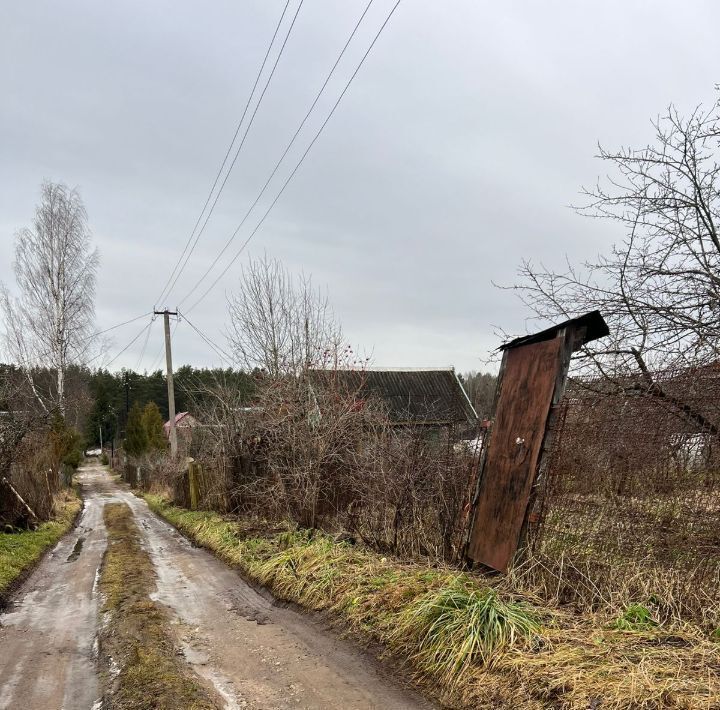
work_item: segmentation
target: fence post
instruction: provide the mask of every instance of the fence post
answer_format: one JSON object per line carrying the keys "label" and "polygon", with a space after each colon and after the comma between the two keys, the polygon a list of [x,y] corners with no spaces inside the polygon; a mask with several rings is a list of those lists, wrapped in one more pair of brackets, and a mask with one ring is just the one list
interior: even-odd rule
{"label": "fence post", "polygon": [[195,462],[188,463],[188,474],[190,497],[190,506],[191,510],[198,510],[199,494],[199,486],[197,466]]}

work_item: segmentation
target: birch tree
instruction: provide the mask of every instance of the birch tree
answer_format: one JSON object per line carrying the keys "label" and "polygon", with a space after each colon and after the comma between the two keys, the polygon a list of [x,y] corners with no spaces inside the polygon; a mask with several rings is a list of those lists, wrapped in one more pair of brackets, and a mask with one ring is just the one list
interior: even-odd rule
{"label": "birch tree", "polygon": [[[81,361],[88,349],[94,323],[94,303],[98,254],[92,247],[85,208],[78,192],[60,183],[44,182],[32,227],[23,229],[16,234],[14,269],[17,291],[15,298],[3,284],[0,300],[5,326],[5,343],[9,355],[23,367],[36,397],[46,411],[57,409],[64,414],[66,391],[66,371],[69,364]],[[33,379],[32,372],[34,367],[49,367],[56,373],[55,386],[51,391],[40,391]]]}

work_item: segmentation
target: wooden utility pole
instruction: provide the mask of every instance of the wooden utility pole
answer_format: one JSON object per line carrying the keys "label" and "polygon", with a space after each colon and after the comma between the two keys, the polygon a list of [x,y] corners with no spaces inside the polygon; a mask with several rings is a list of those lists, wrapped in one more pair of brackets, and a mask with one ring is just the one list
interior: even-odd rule
{"label": "wooden utility pole", "polygon": [[164,321],[165,342],[166,358],[166,371],[168,395],[169,433],[171,459],[177,456],[177,434],[175,424],[175,403],[171,346],[170,323],[170,315],[177,316],[177,312],[172,312],[167,309],[163,311],[154,311],[154,315],[164,315]]}
{"label": "wooden utility pole", "polygon": [[130,407],[129,402],[129,396],[130,386],[129,375],[129,371],[126,370],[124,373],[123,383],[125,392],[125,433],[126,433],[128,417],[129,417],[129,411]]}

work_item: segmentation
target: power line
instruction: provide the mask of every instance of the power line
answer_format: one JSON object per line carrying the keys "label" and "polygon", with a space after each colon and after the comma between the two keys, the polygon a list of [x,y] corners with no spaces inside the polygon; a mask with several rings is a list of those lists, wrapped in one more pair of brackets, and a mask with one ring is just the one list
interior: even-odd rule
{"label": "power line", "polygon": [[224,177],[219,189],[200,229],[195,237],[193,244],[182,265],[171,284],[166,295],[169,296],[192,256],[199,240],[205,229],[242,149],[265,95],[274,75],[300,11],[305,0],[301,0],[297,8],[274,63],[271,71],[266,81],[231,163]]}
{"label": "power line", "polygon": [[[103,330],[94,332],[90,335],[80,339],[79,343],[85,343],[99,336],[135,322],[152,314],[152,312],[148,312],[109,327]],[[21,365],[28,367],[34,366],[31,360],[38,361],[45,357],[53,354],[54,350],[49,350],[32,356],[32,360],[27,357],[26,359],[20,358]],[[87,365],[97,359],[101,355],[97,355],[81,364]]]}
{"label": "power line", "polygon": [[[259,229],[289,184],[328,123],[358,72],[364,63],[401,1],[397,0],[366,51],[338,98],[330,112],[294,168],[284,183],[282,187],[258,223],[228,264],[208,288],[185,312],[190,312],[205,298],[236,261]],[[189,294],[183,300],[187,300]]]}
{"label": "power line", "polygon": [[148,328],[141,352],[135,370],[139,373],[141,364],[147,348],[151,332],[152,332],[152,326],[155,321],[155,317],[153,317],[150,322],[150,327]]}
{"label": "power line", "polygon": [[152,312],[148,312],[141,315],[118,324],[110,327],[106,329],[95,333],[87,338],[88,340],[121,327],[135,322],[152,314]]}
{"label": "power line", "polygon": [[292,147],[318,102],[357,31],[374,0],[369,0],[364,10],[355,25],[352,31],[305,115],[293,135],[257,196],[248,209],[238,226],[207,269],[178,305],[182,305],[198,287],[216,265],[230,246],[256,206],[264,194],[285,158]]}
{"label": "power line", "polygon": [[219,179],[225,167],[229,156],[237,138],[265,66],[290,2],[290,0],[286,0],[285,5],[276,26],[260,67],[258,71],[251,91],[241,116],[220,167],[218,170],[211,188],[202,209],[186,242],[183,250],[177,261],[156,302],[160,303],[182,260],[185,255],[199,225],[207,208]]}
{"label": "power line", "polygon": [[119,351],[105,366],[105,368],[108,368],[142,336],[145,331],[149,329],[152,325],[152,320],[142,328],[123,349]]}
{"label": "power line", "polygon": [[[144,332],[146,328],[150,328],[152,324],[153,320],[152,315],[152,311],[149,314],[145,314],[141,317],[147,317],[147,315],[151,315],[151,318],[147,325],[143,327],[139,334],[132,341],[127,347],[123,349],[122,353]],[[88,360],[84,363],[86,366],[93,362],[99,358],[103,357],[106,353],[101,350],[98,354]],[[107,367],[118,357],[120,353],[116,357],[111,360],[106,366]],[[139,320],[141,318],[136,318],[126,323],[128,323]]]}
{"label": "power line", "polygon": [[226,360],[232,363],[236,359],[232,357],[197,327],[182,313],[183,318],[208,345],[220,356],[221,360]]}

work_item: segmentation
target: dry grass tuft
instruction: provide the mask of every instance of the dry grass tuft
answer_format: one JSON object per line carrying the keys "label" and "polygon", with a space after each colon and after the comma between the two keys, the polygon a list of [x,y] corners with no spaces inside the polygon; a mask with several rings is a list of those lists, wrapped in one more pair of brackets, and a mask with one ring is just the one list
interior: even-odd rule
{"label": "dry grass tuft", "polygon": [[[496,687],[504,689],[504,695],[518,707],[532,707],[533,702],[541,703],[540,707],[574,708],[632,708],[654,710],[661,708],[720,708],[720,649],[691,628],[668,630],[660,629],[644,632],[623,632],[601,628],[591,619],[578,619],[573,616],[559,614],[555,625],[546,630],[546,645],[533,652],[510,653],[503,656],[495,669],[505,677]],[[483,674],[476,674],[474,688],[468,699],[476,703],[482,697],[483,683],[487,682]]]}

